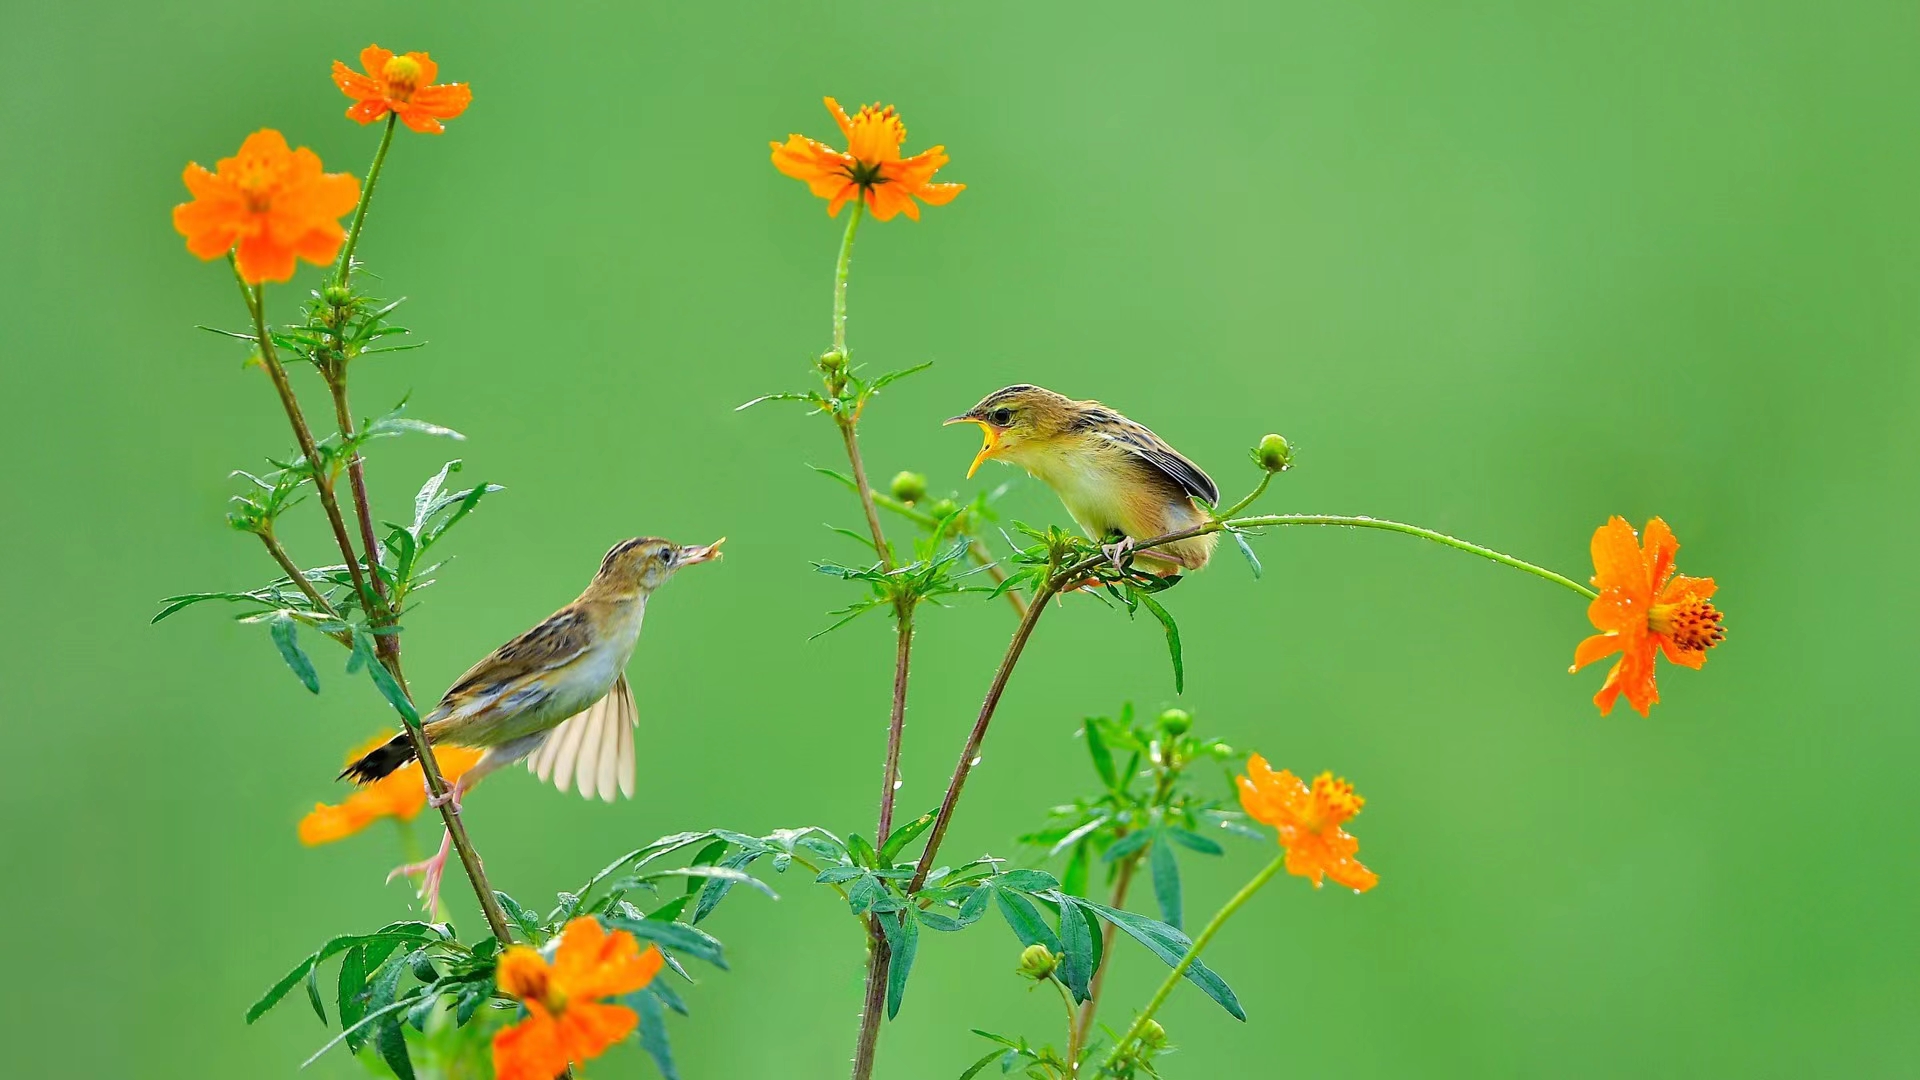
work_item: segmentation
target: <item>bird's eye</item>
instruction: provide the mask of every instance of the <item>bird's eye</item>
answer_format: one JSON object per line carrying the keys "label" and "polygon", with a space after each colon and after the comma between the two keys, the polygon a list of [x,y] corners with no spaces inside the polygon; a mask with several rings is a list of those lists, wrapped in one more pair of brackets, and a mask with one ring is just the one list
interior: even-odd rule
{"label": "bird's eye", "polygon": [[1003,427],[1010,425],[1013,415],[1012,410],[1006,407],[1000,407],[992,410],[988,415],[989,420],[996,426]]}
{"label": "bird's eye", "polygon": [[670,566],[674,563],[676,554],[674,550],[669,548],[659,550],[658,558],[663,565]]}

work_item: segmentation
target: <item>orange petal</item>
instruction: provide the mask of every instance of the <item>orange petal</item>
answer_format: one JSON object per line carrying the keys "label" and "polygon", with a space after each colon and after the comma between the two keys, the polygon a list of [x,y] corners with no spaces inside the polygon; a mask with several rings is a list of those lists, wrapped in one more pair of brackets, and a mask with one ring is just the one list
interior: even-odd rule
{"label": "orange petal", "polygon": [[414,107],[440,119],[450,119],[461,115],[471,103],[472,93],[467,83],[424,86],[414,94],[411,103]]}
{"label": "orange petal", "polygon": [[1570,672],[1575,672],[1591,663],[1620,651],[1623,646],[1623,639],[1618,633],[1606,633],[1588,637],[1579,643]]}
{"label": "orange petal", "polygon": [[1675,556],[1680,546],[1677,540],[1663,519],[1655,517],[1647,525],[1643,534],[1644,553],[1643,560],[1648,566],[1649,591],[1656,592],[1662,589],[1673,570]]}
{"label": "orange petal", "polygon": [[834,118],[844,138],[851,139],[853,132],[852,122],[835,98],[829,96],[822,99]]}
{"label": "orange petal", "polygon": [[401,103],[395,109],[401,121],[411,130],[425,134],[439,134],[444,132],[444,127],[439,121],[426,111],[415,107],[410,103]]}
{"label": "orange petal", "polygon": [[1616,684],[1631,706],[1644,717],[1649,715],[1651,706],[1659,701],[1654,662],[1656,651],[1655,643],[1650,635],[1623,648],[1621,660],[1609,675],[1609,682]]}
{"label": "orange petal", "polygon": [[1717,588],[1714,578],[1696,578],[1683,575],[1675,575],[1660,592],[1659,597],[1662,603],[1680,603],[1688,601],[1704,601],[1715,595]]}
{"label": "orange petal", "polygon": [[561,1046],[557,1025],[545,1009],[535,1001],[526,1004],[529,1015],[518,1023],[497,1033],[493,1039],[492,1052],[496,1080],[551,1080],[565,1071],[569,1062]]}
{"label": "orange petal", "polygon": [[378,81],[367,75],[353,70],[344,63],[337,60],[333,62],[332,75],[333,80],[343,93],[357,101],[363,101],[384,97],[384,92]]}
{"label": "orange petal", "polygon": [[1593,627],[1606,632],[1629,633],[1646,629],[1648,614],[1648,598],[1627,588],[1606,587],[1589,604],[1588,615]]}
{"label": "orange petal", "polygon": [[345,111],[346,116],[364,125],[369,124],[384,117],[390,110],[390,106],[384,97],[357,102]]}
{"label": "orange petal", "polygon": [[377,78],[383,71],[386,65],[394,56],[391,50],[384,49],[376,45],[370,45],[360,53],[361,69],[369,75]]}
{"label": "orange petal", "polygon": [[952,201],[955,196],[965,189],[966,185],[957,183],[935,183],[922,186],[914,193],[930,206],[942,206]]}
{"label": "orange petal", "polygon": [[241,238],[236,251],[236,261],[242,278],[250,284],[258,284],[268,281],[284,282],[292,277],[295,267],[295,256],[292,249],[276,243],[266,232]]}
{"label": "orange petal", "polygon": [[1637,592],[1648,591],[1645,562],[1631,527],[1624,518],[1616,515],[1594,532],[1590,547],[1595,568],[1594,583],[1599,589],[1616,588]]}
{"label": "orange petal", "polygon": [[637,1027],[638,1015],[629,1007],[591,1002],[571,1002],[558,1021],[558,1032],[561,1051],[569,1061],[583,1062],[599,1056],[609,1047],[626,1038]]}
{"label": "orange petal", "polygon": [[1658,642],[1661,650],[1671,662],[1696,670],[1702,669],[1707,656],[1706,650],[1687,650],[1679,648],[1671,639],[1665,636],[1658,636]]}

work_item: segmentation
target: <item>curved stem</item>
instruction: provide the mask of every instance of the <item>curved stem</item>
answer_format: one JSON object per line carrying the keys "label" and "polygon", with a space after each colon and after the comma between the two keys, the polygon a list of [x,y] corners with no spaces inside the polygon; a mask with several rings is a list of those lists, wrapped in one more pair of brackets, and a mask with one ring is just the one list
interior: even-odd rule
{"label": "curved stem", "polygon": [[398,113],[389,113],[386,126],[361,191],[361,195],[344,242],[334,277],[334,285],[345,287],[351,274],[352,258],[362,231],[368,208],[394,134]]}
{"label": "curved stem", "polygon": [[850,215],[836,263],[833,298],[832,331],[834,349],[844,359],[847,353],[846,344],[846,296],[852,250],[863,210],[863,199],[855,199],[849,206]]}
{"label": "curved stem", "polygon": [[1286,855],[1284,851],[1258,873],[1215,914],[1196,937],[1183,957],[1170,971],[1146,1006],[1119,1040],[1105,1062],[1105,1067],[1110,1068],[1122,1058],[1129,1045],[1134,1041],[1227,920],[1284,867]]}

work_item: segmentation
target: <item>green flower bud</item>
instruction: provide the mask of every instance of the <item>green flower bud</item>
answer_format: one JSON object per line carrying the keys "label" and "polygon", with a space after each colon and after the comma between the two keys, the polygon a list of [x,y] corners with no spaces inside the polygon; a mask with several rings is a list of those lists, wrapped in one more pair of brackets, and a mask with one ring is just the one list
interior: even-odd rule
{"label": "green flower bud", "polygon": [[1154,1020],[1148,1019],[1142,1027],[1139,1037],[1140,1042],[1146,1049],[1157,1050],[1167,1045],[1167,1035],[1162,1025]]}
{"label": "green flower bud", "polygon": [[334,307],[346,307],[351,303],[353,298],[351,290],[342,286],[333,285],[323,288],[322,297],[326,303]]}
{"label": "green flower bud", "polygon": [[894,497],[904,503],[913,504],[923,500],[927,494],[926,479],[924,475],[908,471],[901,471],[891,481],[891,491]]}
{"label": "green flower bud", "polygon": [[938,519],[945,519],[959,510],[958,504],[951,499],[943,498],[934,503],[929,509],[931,514]]}
{"label": "green flower bud", "polygon": [[1253,459],[1261,468],[1270,473],[1277,473],[1291,467],[1293,459],[1293,449],[1286,439],[1277,433],[1264,436],[1253,452]]}
{"label": "green flower bud", "polygon": [[832,374],[846,370],[847,365],[847,357],[845,353],[838,350],[829,350],[818,358],[817,365],[825,373]]}
{"label": "green flower bud", "polygon": [[1036,981],[1042,981],[1051,977],[1056,969],[1060,958],[1054,954],[1045,945],[1036,944],[1028,946],[1021,954],[1019,965],[1015,971],[1022,976]]}
{"label": "green flower bud", "polygon": [[1170,708],[1161,713],[1157,721],[1159,727],[1170,735],[1177,736],[1184,734],[1192,728],[1192,717],[1187,711],[1175,708]]}

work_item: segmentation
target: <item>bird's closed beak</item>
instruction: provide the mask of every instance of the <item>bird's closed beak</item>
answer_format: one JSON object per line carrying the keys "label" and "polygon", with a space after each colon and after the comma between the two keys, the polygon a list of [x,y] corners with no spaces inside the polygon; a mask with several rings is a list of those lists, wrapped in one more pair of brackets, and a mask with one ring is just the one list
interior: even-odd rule
{"label": "bird's closed beak", "polygon": [[973,415],[962,415],[945,420],[943,427],[958,423],[976,423],[982,428],[984,435],[983,446],[971,463],[967,475],[971,479],[982,462],[991,457],[1001,437],[1001,430]]}
{"label": "bird's closed beak", "polygon": [[682,549],[681,562],[682,566],[718,560],[721,556],[720,547],[727,538],[723,537],[708,545],[702,546],[689,546]]}

